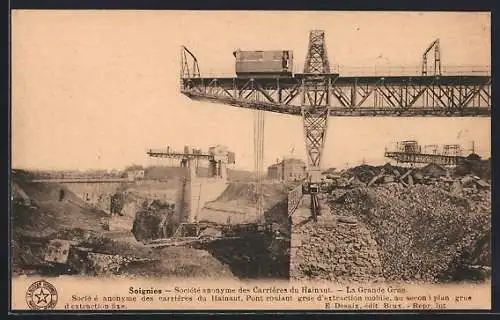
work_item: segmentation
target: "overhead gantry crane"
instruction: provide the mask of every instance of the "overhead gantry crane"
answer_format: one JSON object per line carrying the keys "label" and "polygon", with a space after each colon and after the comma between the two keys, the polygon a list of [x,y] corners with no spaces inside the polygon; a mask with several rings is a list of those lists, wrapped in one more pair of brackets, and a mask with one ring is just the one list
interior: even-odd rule
{"label": "overhead gantry crane", "polygon": [[[439,147],[436,145],[432,145],[424,146],[424,151],[417,141],[411,140],[397,142],[395,150],[389,151],[385,150],[385,157],[395,160],[399,163],[408,163],[412,164],[419,163],[427,163],[425,164],[434,163],[439,165],[454,166],[464,162],[468,158],[463,154],[463,150],[461,146],[457,144],[446,144],[438,151]],[[430,148],[431,152],[428,152]]]}
{"label": "overhead gantry crane", "polygon": [[[311,207],[313,218],[318,214],[316,191],[315,187],[319,181],[321,162],[325,142],[329,116],[402,116],[406,117],[437,116],[459,117],[466,116],[491,116],[491,78],[489,70],[484,74],[441,74],[439,51],[439,42],[434,42],[424,54],[425,68],[422,75],[392,75],[342,76],[338,73],[331,72],[325,44],[325,33],[321,30],[312,30],[309,35],[309,45],[303,73],[277,75],[273,77],[258,74],[248,77],[201,77],[197,58],[184,46],[181,58],[181,93],[192,99],[225,104],[243,108],[302,116],[307,154],[309,178],[308,183],[312,192],[311,199]],[[426,56],[433,46],[438,53],[439,73],[432,75],[427,75]]]}

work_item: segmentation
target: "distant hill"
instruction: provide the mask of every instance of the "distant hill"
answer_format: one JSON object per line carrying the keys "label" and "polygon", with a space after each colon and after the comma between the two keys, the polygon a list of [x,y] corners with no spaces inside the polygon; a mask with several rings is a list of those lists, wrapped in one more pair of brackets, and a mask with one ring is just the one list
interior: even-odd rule
{"label": "distant hill", "polygon": [[237,181],[235,180],[244,181],[249,181],[254,180],[254,176],[253,172],[244,170],[230,169],[228,169],[228,180]]}
{"label": "distant hill", "polygon": [[188,169],[183,167],[178,167],[156,166],[151,166],[146,168],[145,169],[145,173],[144,177],[148,180],[167,180],[180,178],[187,177],[188,173]]}
{"label": "distant hill", "polygon": [[[40,170],[34,171],[29,171],[17,169],[12,169],[13,174],[24,179],[24,180],[50,178],[67,178],[84,176],[87,177],[121,177],[123,173],[118,174],[104,171],[86,171],[82,172],[76,171],[44,171]],[[145,179],[156,180],[167,180],[185,177],[188,173],[188,168],[163,166],[150,166],[145,168]],[[235,181],[250,181],[254,180],[253,172],[251,171],[236,169],[228,169],[228,180]],[[199,167],[196,174],[200,177],[209,177],[209,168],[205,167]],[[138,168],[140,166],[133,166]]]}
{"label": "distant hill", "polygon": [[19,177],[23,176],[27,179],[53,179],[76,178],[118,178],[123,177],[123,172],[116,170],[85,170],[81,171],[77,170],[30,170],[12,169],[12,173],[17,175]]}
{"label": "distant hill", "polygon": [[[145,178],[154,180],[171,179],[182,177],[187,175],[188,171],[187,168],[176,167],[156,166],[152,166],[145,169]],[[249,181],[253,180],[253,174],[251,171],[232,169],[228,169],[228,180],[233,181]],[[209,168],[205,167],[197,167],[197,177],[209,177]]]}
{"label": "distant hill", "polygon": [[66,187],[55,183],[41,183],[28,181],[30,177],[25,172],[17,170],[13,173],[11,181],[14,201],[13,200],[12,215],[13,227],[15,232],[27,231],[32,231],[38,234],[46,234],[66,229],[70,230],[77,228],[84,230],[103,230],[100,219],[107,217],[106,213],[91,207]]}
{"label": "distant hill", "polygon": [[35,175],[32,173],[28,171],[20,169],[12,169],[11,174],[12,172],[12,179],[30,180],[35,178]]}

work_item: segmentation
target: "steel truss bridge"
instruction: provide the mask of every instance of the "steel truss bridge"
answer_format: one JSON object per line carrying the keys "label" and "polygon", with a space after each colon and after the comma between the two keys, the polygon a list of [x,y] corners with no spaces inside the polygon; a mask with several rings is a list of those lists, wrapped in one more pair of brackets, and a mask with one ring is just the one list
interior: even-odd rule
{"label": "steel truss bridge", "polygon": [[458,164],[464,161],[467,158],[463,156],[446,155],[415,153],[393,152],[385,152],[385,157],[391,158],[395,160],[400,163],[435,163],[441,165],[449,166],[453,166]]}
{"label": "steel truss bridge", "polygon": [[148,149],[147,151],[147,155],[151,157],[163,158],[184,159],[191,159],[214,160],[214,155],[210,154],[184,153],[178,152],[162,149]]}
{"label": "steel truss bridge", "polygon": [[[312,30],[309,36],[309,44],[303,72],[287,77],[256,76],[252,78],[230,77],[205,77],[201,75],[197,57],[184,46],[181,51],[181,93],[194,100],[206,101],[257,110],[301,116],[303,121],[309,170],[312,182],[318,181],[329,116],[361,116],[422,117],[426,116],[441,117],[489,117],[491,113],[491,79],[490,72],[480,75],[464,72],[442,75],[439,41],[435,41],[424,51],[421,72],[413,75],[383,75],[343,76],[339,73],[331,72],[326,49],[324,31]],[[427,70],[427,54],[434,48],[434,70]],[[317,215],[315,196],[311,196],[311,206],[313,217]]]}
{"label": "steel truss bridge", "polygon": [[[228,104],[233,106],[301,116],[301,94],[305,86],[305,80],[322,86],[321,91],[327,96],[317,97],[307,96],[308,102],[323,98],[332,104],[328,107],[330,116],[479,116],[491,116],[491,76],[481,76],[452,75],[444,76],[378,76],[342,77],[338,74],[325,75],[320,79],[310,80],[306,74],[297,74],[293,77],[272,79],[262,78],[243,79],[239,78],[183,78],[181,92],[192,99]],[[320,85],[326,79],[326,84]]]}

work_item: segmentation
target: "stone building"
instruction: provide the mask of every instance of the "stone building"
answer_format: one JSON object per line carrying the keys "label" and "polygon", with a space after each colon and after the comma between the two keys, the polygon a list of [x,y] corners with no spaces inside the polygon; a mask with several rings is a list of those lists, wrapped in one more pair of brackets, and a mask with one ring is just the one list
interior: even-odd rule
{"label": "stone building", "polygon": [[306,167],[307,169],[305,162],[299,159],[287,158],[270,166],[269,165],[267,174],[269,179],[282,181],[299,180],[303,179],[307,176]]}
{"label": "stone building", "polygon": [[145,178],[145,170],[142,168],[135,168],[131,169],[128,169],[126,172],[127,178],[132,181],[137,180],[141,180]]}

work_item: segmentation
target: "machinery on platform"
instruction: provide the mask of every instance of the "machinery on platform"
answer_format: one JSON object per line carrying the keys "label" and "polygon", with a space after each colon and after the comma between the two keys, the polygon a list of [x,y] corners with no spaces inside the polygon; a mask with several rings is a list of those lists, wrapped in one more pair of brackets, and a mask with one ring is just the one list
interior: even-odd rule
{"label": "machinery on platform", "polygon": [[209,164],[209,173],[210,177],[215,177],[225,179],[227,178],[227,164],[235,164],[235,156],[234,152],[229,151],[227,147],[221,145],[217,145],[209,148],[208,152],[203,153],[200,149],[190,148],[189,146],[185,146],[183,152],[172,150],[168,147],[165,149],[149,149],[147,153],[149,157],[158,158],[163,158],[180,159],[180,167],[186,167],[192,169],[196,173],[200,160],[207,160]]}
{"label": "machinery on platform", "polygon": [[[259,125],[254,126],[257,150],[263,149],[263,122],[262,115],[263,111],[302,116],[307,156],[308,177],[303,190],[311,195],[311,212],[314,219],[318,215],[317,194],[320,190],[321,170],[321,160],[325,143],[329,116],[451,116],[457,117],[470,116],[491,116],[491,76],[490,71],[482,75],[472,74],[442,74],[439,41],[435,41],[424,51],[421,75],[357,76],[342,76],[331,71],[325,43],[325,33],[321,30],[312,30],[309,35],[309,44],[304,66],[303,73],[291,73],[293,58],[290,51],[259,51],[249,52],[235,51],[236,63],[236,77],[202,77],[196,57],[186,47],[181,57],[181,93],[194,100],[206,101],[257,110]],[[427,54],[434,48],[434,74],[428,74],[427,65]],[[260,176],[262,156],[260,150],[256,155],[256,170]]]}
{"label": "machinery on platform", "polygon": [[236,59],[235,66],[236,75],[240,78],[248,78],[256,76],[261,78],[266,77],[272,78],[279,77],[291,77],[293,68],[293,52],[289,50],[271,51],[244,51],[238,50],[233,52]]}
{"label": "machinery on platform", "polygon": [[[455,144],[444,144],[441,148],[437,145],[427,145],[422,148],[417,141],[411,140],[404,141],[401,141],[396,144],[396,149],[391,151],[385,150],[385,157],[393,159],[400,163],[433,163],[448,166],[452,166],[462,163],[466,158],[462,146]],[[474,153],[474,146],[472,149],[472,153]]]}
{"label": "machinery on platform", "polygon": [[399,152],[408,153],[415,153],[413,154],[421,153],[421,147],[418,143],[418,142],[413,140],[409,140],[407,141],[402,141],[399,143],[398,144],[398,148],[397,148]]}

